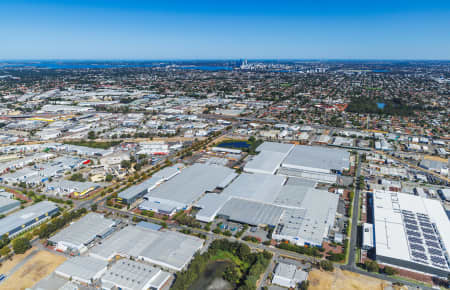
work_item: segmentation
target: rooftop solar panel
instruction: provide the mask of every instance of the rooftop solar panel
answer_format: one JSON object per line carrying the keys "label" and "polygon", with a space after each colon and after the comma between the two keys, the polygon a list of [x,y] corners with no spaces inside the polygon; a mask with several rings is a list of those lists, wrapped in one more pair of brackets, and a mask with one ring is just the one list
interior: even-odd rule
{"label": "rooftop solar panel", "polygon": [[432,248],[428,248],[428,252],[433,255],[442,256],[443,252],[439,249]]}
{"label": "rooftop solar panel", "polygon": [[421,236],[419,232],[408,230],[407,231],[407,235],[410,236],[419,237]]}
{"label": "rooftop solar panel", "polygon": [[417,226],[410,224],[405,224],[406,228],[412,230],[418,231],[419,230],[418,226]]}
{"label": "rooftop solar panel", "polygon": [[427,261],[425,260],[427,260],[427,256],[424,254],[419,252],[413,251],[411,252],[413,253],[411,253],[414,258],[418,258],[419,259]]}
{"label": "rooftop solar panel", "polygon": [[434,263],[445,265],[446,263],[445,259],[441,257],[437,256],[430,256],[431,261]]}
{"label": "rooftop solar panel", "polygon": [[424,235],[425,240],[436,241],[437,241],[437,239],[435,235],[425,234]]}
{"label": "rooftop solar panel", "polygon": [[426,242],[427,246],[436,248],[440,248],[439,244],[435,242],[429,241],[427,240]]}
{"label": "rooftop solar panel", "polygon": [[421,252],[425,252],[425,248],[422,245],[416,244],[411,243],[410,246],[411,249],[417,251]]}
{"label": "rooftop solar panel", "polygon": [[434,234],[434,230],[428,228],[422,227],[422,231],[425,233],[432,234]]}
{"label": "rooftop solar panel", "polygon": [[417,225],[418,224],[416,220],[408,219],[405,218],[404,221],[405,224],[410,224]]}
{"label": "rooftop solar panel", "polygon": [[421,227],[432,228],[432,225],[430,223],[424,222],[420,222]]}
{"label": "rooftop solar panel", "polygon": [[409,243],[410,242],[421,244],[423,243],[423,240],[420,238],[415,237],[411,236],[408,236]]}

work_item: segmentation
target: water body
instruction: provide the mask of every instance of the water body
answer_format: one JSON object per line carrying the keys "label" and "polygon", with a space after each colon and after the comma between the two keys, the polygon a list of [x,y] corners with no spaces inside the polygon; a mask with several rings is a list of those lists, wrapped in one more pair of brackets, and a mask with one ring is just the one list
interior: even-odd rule
{"label": "water body", "polygon": [[215,261],[208,264],[205,270],[201,273],[199,277],[187,290],[232,290],[233,288],[231,284],[227,281],[222,278],[222,274],[226,268],[231,262],[225,261]]}
{"label": "water body", "polygon": [[377,105],[378,109],[382,109],[380,110],[384,109],[385,105],[385,103],[382,103],[381,102],[377,103]]}

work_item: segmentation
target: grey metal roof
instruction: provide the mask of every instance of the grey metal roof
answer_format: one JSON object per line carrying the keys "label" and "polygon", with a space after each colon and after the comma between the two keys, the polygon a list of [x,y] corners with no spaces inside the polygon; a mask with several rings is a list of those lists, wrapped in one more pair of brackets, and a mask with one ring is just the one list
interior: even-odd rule
{"label": "grey metal roof", "polygon": [[115,223],[115,222],[109,219],[103,217],[103,215],[95,213],[88,213],[79,220],[70,225],[69,227],[65,228],[50,238],[48,240],[54,243],[63,242],[67,245],[71,245],[78,248],[88,243],[94,239],[97,235],[101,235],[107,232]]}
{"label": "grey metal roof", "polygon": [[283,153],[287,154],[292,148],[295,145],[291,144],[282,143],[272,142],[264,142],[259,146],[258,146],[256,151],[258,152],[265,151],[269,151]]}
{"label": "grey metal roof", "polygon": [[4,210],[8,210],[14,207],[19,206],[21,205],[20,201],[12,199],[6,197],[0,196],[0,213]]}
{"label": "grey metal roof", "polygon": [[14,229],[23,225],[28,222],[33,220],[53,210],[57,209],[57,205],[52,202],[48,201],[42,201],[12,214],[0,220],[0,236],[4,235]]}
{"label": "grey metal roof", "polygon": [[286,178],[282,176],[273,175],[257,174],[251,174],[243,173],[232,183],[224,190],[222,194],[226,196],[231,196],[236,197],[269,203],[273,202],[276,197],[280,191],[284,182]]}
{"label": "grey metal roof", "polygon": [[128,226],[112,235],[101,243],[92,248],[89,254],[92,256],[107,260],[111,259],[114,255],[119,254],[142,258],[152,263],[178,270],[184,267],[191,259],[197,250],[201,248],[203,244],[203,240],[195,237],[182,234],[177,232],[167,231],[156,231],[148,229],[142,227]]}
{"label": "grey metal roof", "polygon": [[200,164],[197,163],[181,171],[181,173],[177,175],[170,180],[162,184],[148,193],[148,196],[154,198],[161,198],[178,202],[186,205],[190,204],[202,195],[205,191],[211,191],[224,181],[233,171],[232,169],[220,166]]}
{"label": "grey metal roof", "polygon": [[269,204],[264,204],[264,203],[236,198],[233,198],[226,202],[224,206],[220,209],[219,214],[227,217],[231,220],[252,225],[263,225],[261,224],[271,225],[275,226],[278,222],[282,214],[284,209],[281,207]]}
{"label": "grey metal roof", "polygon": [[127,259],[121,259],[112,265],[112,267],[103,275],[101,279],[103,283],[110,283],[118,287],[126,289],[147,289],[151,287],[159,289],[160,285],[170,277],[170,274],[152,266]]}
{"label": "grey metal roof", "polygon": [[104,270],[107,266],[107,261],[102,260],[93,258],[88,256],[76,256],[78,257],[71,258],[67,260],[54,271],[58,274],[68,276],[81,279],[85,281],[89,281],[95,277],[100,271]]}
{"label": "grey metal roof", "polygon": [[274,174],[286,156],[286,153],[283,153],[271,151],[262,151],[257,155],[252,158],[244,167],[244,171],[261,173]]}
{"label": "grey metal roof", "polygon": [[315,168],[325,170],[329,170],[333,169],[337,170],[341,170],[344,168],[349,168],[349,162],[350,154],[348,151],[340,149],[323,147],[321,146],[305,146],[299,145],[294,147],[283,162],[281,166],[292,167],[300,166],[302,167]]}
{"label": "grey metal roof", "polygon": [[152,175],[152,176],[141,183],[131,187],[119,193],[118,197],[125,199],[132,199],[162,182],[171,178],[175,175],[180,172],[181,164],[176,164],[169,167],[164,168]]}
{"label": "grey metal roof", "polygon": [[316,245],[321,244],[324,237],[327,233],[329,227],[333,226],[334,219],[336,214],[337,206],[339,199],[338,195],[323,190],[309,189],[306,194],[300,206],[296,208],[287,208],[282,217],[280,223],[284,225],[281,229],[280,234],[293,237],[299,237]]}

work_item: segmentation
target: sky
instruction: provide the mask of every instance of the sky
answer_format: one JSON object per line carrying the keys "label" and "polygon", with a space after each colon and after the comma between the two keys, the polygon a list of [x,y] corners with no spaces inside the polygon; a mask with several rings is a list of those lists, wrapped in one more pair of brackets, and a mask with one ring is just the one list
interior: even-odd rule
{"label": "sky", "polygon": [[312,0],[308,1],[264,0],[255,1],[235,0],[180,1],[176,0],[145,1],[127,0],[60,0],[50,1],[0,0],[0,59],[95,59],[110,60],[228,59],[431,59],[450,60],[450,1],[382,0],[336,1]]}

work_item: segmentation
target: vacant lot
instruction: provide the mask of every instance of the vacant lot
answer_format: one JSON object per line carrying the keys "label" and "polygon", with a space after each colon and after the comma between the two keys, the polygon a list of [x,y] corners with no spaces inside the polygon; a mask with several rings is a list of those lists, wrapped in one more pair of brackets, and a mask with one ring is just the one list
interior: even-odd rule
{"label": "vacant lot", "polygon": [[357,290],[383,290],[388,284],[387,282],[377,279],[338,269],[333,272],[327,272],[318,270],[314,270],[310,272],[308,280],[310,281],[310,285],[309,289],[314,290],[332,289],[335,290],[348,290],[352,289]]}
{"label": "vacant lot", "polygon": [[[62,256],[45,251],[40,251],[29,260],[25,264],[9,277],[8,277],[6,281],[0,284],[0,289],[23,289],[31,287],[40,280],[48,275],[52,272],[61,264],[67,259]],[[26,255],[31,251],[27,251]],[[1,269],[3,272],[3,266]]]}

